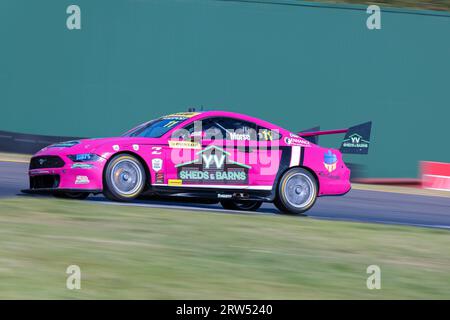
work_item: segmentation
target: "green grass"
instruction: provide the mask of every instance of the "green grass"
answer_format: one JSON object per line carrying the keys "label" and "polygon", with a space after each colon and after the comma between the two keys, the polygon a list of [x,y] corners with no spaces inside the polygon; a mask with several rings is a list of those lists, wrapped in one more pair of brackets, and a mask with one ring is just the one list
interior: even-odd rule
{"label": "green grass", "polygon": [[[450,232],[442,230],[313,220],[308,218],[281,216],[229,214],[118,206],[52,199],[21,198],[0,201],[0,299],[28,298],[35,299],[58,298],[82,299],[86,298],[189,299],[323,299],[450,298]],[[366,267],[374,263],[382,268],[382,290],[368,290],[366,286]],[[66,268],[73,264],[80,266],[82,274],[81,290],[66,290]]]}

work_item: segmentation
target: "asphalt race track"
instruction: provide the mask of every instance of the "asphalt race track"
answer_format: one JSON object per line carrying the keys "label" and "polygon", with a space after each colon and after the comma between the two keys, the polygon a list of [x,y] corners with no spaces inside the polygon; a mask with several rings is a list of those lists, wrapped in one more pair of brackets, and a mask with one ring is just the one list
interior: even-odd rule
{"label": "asphalt race track", "polygon": [[[450,229],[450,197],[425,196],[373,191],[352,190],[347,195],[339,197],[327,197],[319,198],[313,208],[308,213],[309,218],[352,221],[404,225]],[[278,214],[277,209],[271,204],[265,204],[255,213],[230,211],[222,209],[220,205],[211,205],[173,201],[137,200],[131,203],[122,203],[110,202],[102,196],[89,197],[89,201],[112,205],[155,207],[161,207],[181,209],[198,210],[209,212],[227,212],[237,214]],[[27,163],[0,162],[0,197],[30,196],[22,194],[19,190],[28,188]]]}

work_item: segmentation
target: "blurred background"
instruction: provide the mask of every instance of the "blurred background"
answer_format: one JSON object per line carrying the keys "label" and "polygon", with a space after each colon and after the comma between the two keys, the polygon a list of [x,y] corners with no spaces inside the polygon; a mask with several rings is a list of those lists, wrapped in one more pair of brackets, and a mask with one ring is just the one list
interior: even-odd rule
{"label": "blurred background", "polygon": [[[367,4],[340,4],[284,0],[265,1],[171,0],[75,1],[81,10],[81,30],[68,30],[66,8],[74,1],[58,0],[27,1],[23,0],[5,0],[0,2],[0,34],[2,41],[0,71],[0,130],[47,135],[91,137],[118,135],[137,124],[167,113],[185,110],[189,107],[235,111],[256,116],[296,131],[320,125],[322,129],[344,128],[369,120],[373,121],[372,142],[369,156],[348,156],[345,161],[366,166],[359,171],[366,177],[417,177],[419,160],[450,162],[450,149],[444,147],[449,137],[447,126],[450,114],[448,88],[450,45],[448,40],[450,29],[449,1],[344,1],[354,3],[379,3],[382,7],[381,30],[369,30],[366,26]],[[320,144],[336,148],[341,137],[320,137]]]}
{"label": "blurred background", "polygon": [[[450,298],[449,256],[450,201],[450,164],[433,163],[450,161],[449,136],[450,0],[334,1],[257,0],[1,0],[0,13],[0,299],[90,298],[121,299],[444,299]],[[320,126],[321,130],[345,128],[368,121],[373,121],[369,155],[344,155],[356,176],[370,178],[408,179],[417,177],[420,160],[430,160],[419,167],[429,175],[422,185],[438,190],[353,184],[352,191],[343,197],[321,197],[305,217],[282,216],[271,204],[266,204],[256,213],[223,211],[218,205],[139,199],[127,204],[110,202],[99,195],[80,202],[20,194],[20,190],[28,187],[29,154],[41,146],[64,139],[118,135],[140,123],[168,113],[185,111],[190,107],[207,110],[221,109],[249,114],[295,131]],[[369,290],[366,285],[369,265],[378,265],[382,273],[382,290]],[[68,290],[66,269],[73,264],[81,268],[81,290]],[[381,29],[367,29],[368,4],[381,5]],[[66,25],[71,4],[80,7],[81,29],[70,30]],[[320,145],[339,148],[342,136],[320,137]]]}

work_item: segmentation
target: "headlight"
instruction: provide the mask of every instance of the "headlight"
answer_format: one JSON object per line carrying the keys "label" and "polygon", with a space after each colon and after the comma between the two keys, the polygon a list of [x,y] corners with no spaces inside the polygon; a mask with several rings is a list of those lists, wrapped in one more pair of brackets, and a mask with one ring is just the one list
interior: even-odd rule
{"label": "headlight", "polygon": [[97,161],[101,158],[99,156],[95,154],[88,153],[86,154],[80,154],[72,155],[68,155],[68,158],[72,160],[74,162],[86,162],[93,161]]}

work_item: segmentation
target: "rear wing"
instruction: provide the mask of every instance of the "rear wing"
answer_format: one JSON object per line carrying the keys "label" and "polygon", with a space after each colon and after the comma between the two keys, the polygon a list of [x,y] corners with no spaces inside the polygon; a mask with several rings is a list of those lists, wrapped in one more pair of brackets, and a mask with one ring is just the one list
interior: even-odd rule
{"label": "rear wing", "polygon": [[315,144],[319,143],[318,142],[318,137],[321,135],[330,135],[346,133],[341,145],[340,149],[341,153],[354,154],[368,154],[369,148],[372,123],[371,121],[345,129],[329,130],[324,131],[320,131],[320,127],[311,128],[298,133],[297,134],[303,138]]}

